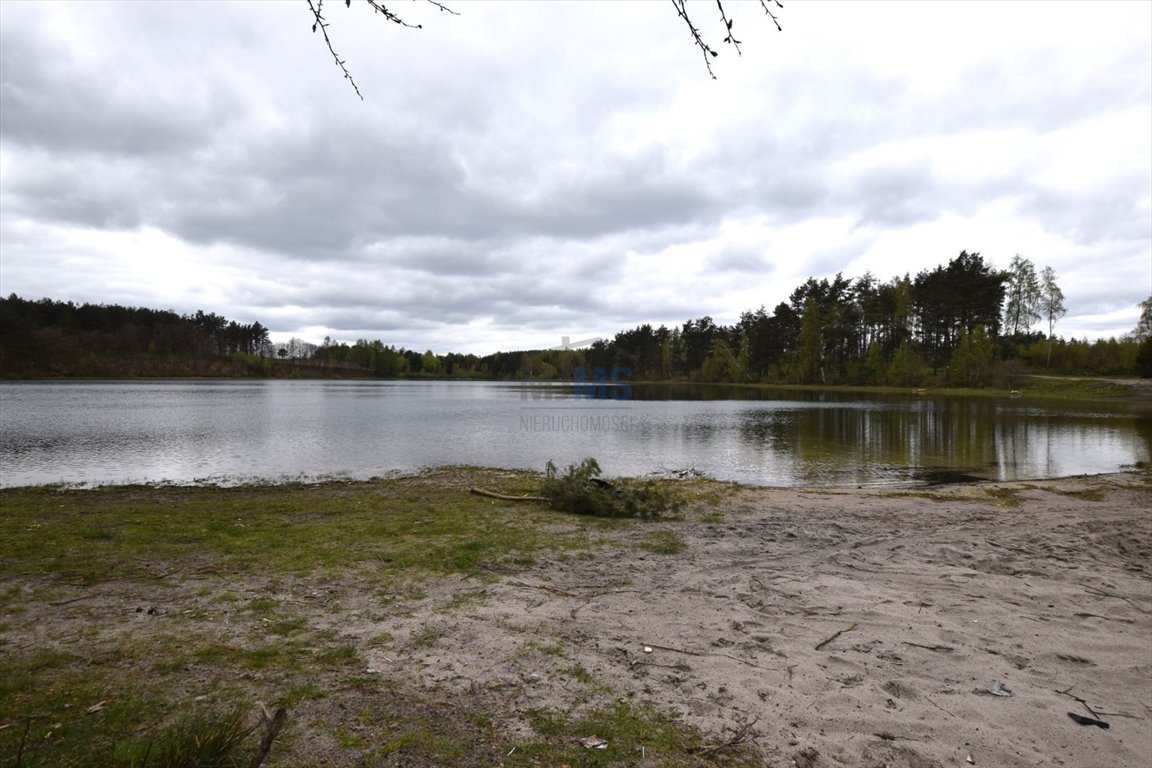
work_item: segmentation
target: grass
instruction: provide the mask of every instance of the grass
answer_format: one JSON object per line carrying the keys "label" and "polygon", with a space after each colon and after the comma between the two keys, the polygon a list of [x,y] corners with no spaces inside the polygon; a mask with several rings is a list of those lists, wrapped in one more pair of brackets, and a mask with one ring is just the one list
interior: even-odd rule
{"label": "grass", "polygon": [[[113,578],[152,584],[166,575],[196,573],[208,569],[235,574],[305,575],[363,567],[366,577],[377,584],[395,583],[528,559],[538,550],[577,550],[588,546],[587,533],[597,530],[596,523],[586,524],[579,533],[560,536],[547,532],[557,515],[537,506],[500,504],[468,495],[463,489],[438,487],[431,476],[377,482],[225,488],[175,488],[119,487],[79,491],[48,487],[0,490],[0,575],[49,576],[60,583],[93,584]],[[254,600],[251,611],[275,611],[274,599]],[[523,479],[506,485],[532,490]]]}
{"label": "grass", "polygon": [[1109,399],[1130,397],[1133,391],[1130,387],[1100,378],[1068,376],[1053,376],[1039,374],[1026,377],[1021,387],[1021,391],[1024,395],[1063,398]]}
{"label": "grass", "polygon": [[[626,702],[617,702],[610,706],[594,709],[576,719],[553,711],[533,711],[528,714],[533,728],[544,737],[541,741],[522,745],[506,764],[510,766],[549,765],[609,766],[628,765],[692,766],[716,765],[749,766],[757,764],[738,745],[728,749],[716,749],[705,744],[699,734],[688,729],[671,717],[650,707]],[[602,749],[587,749],[578,740],[592,736],[606,743]]]}
{"label": "grass", "polygon": [[[646,522],[564,514],[536,505],[496,501],[467,494],[474,484],[513,494],[534,494],[539,475],[452,468],[416,477],[374,481],[239,487],[114,487],[83,490],[49,487],[0,489],[0,768],[151,766],[182,738],[224,744],[257,721],[258,703],[289,708],[289,721],[268,761],[269,767],[317,763],[312,750],[323,749],[334,766],[398,762],[407,765],[605,765],[636,761],[638,748],[670,765],[697,765],[698,734],[651,710],[620,705],[582,715],[540,712],[533,721],[544,729],[519,744],[512,755],[497,722],[513,714],[492,709],[492,699],[413,690],[367,669],[379,653],[399,654],[440,644],[445,629],[433,623],[397,638],[384,629],[389,615],[401,616],[430,594],[441,594],[431,616],[468,611],[482,605],[493,574],[524,568],[546,553],[549,559],[581,558],[623,534],[642,550],[664,555],[683,551],[683,542],[672,528],[648,531]],[[593,673],[566,658],[561,645],[541,644],[528,650],[557,659],[564,678],[589,684]],[[383,625],[367,638],[342,633],[351,605]],[[572,741],[595,730],[608,734],[608,750],[586,750]],[[253,752],[252,733],[240,751]]]}
{"label": "grass", "polygon": [[687,545],[675,531],[666,529],[651,532],[640,542],[639,547],[649,552],[662,555],[672,555],[679,554],[687,549]]}

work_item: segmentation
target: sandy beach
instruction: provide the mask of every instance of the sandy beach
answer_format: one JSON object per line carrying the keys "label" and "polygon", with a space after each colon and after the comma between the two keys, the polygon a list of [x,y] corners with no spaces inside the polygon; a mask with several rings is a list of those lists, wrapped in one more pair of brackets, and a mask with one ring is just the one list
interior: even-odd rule
{"label": "sandy beach", "polygon": [[[725,522],[677,525],[685,552],[626,560],[611,555],[564,563],[541,563],[485,587],[485,603],[453,618],[417,611],[400,631],[437,626],[436,646],[412,658],[370,657],[372,667],[446,690],[496,690],[524,710],[578,700],[574,683],[535,658],[516,657],[526,631],[563,647],[566,665],[575,660],[619,694],[674,711],[722,742],[753,742],[770,766],[1134,766],[1146,766],[1152,754],[1152,495],[1147,477],[1116,475],[1042,482],[953,486],[921,491],[741,489],[715,505]],[[467,585],[454,581],[427,596],[429,609]],[[1109,729],[1074,723],[1069,712],[1108,722]]]}

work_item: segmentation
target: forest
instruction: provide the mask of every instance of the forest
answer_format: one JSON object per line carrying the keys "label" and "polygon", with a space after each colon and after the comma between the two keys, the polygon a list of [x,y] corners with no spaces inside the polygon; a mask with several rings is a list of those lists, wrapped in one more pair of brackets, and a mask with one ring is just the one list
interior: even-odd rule
{"label": "forest", "polygon": [[1011,388],[1027,373],[1152,377],[1152,296],[1144,302],[1138,327],[1120,339],[1066,340],[1055,335],[1055,325],[1065,312],[1064,297],[1053,272],[1017,255],[1007,270],[996,270],[978,254],[964,251],[945,265],[881,282],[871,275],[809,279],[775,307],[743,311],[736,323],[723,326],[707,315],[670,328],[643,324],[582,349],[530,350],[474,354],[420,352],[374,340],[273,343],[260,322],[242,323],[211,313],[180,315],[173,311],[0,297],[0,375],[6,378],[204,376],[443,378],[574,380],[613,368],[634,381],[664,381],[916,387]]}

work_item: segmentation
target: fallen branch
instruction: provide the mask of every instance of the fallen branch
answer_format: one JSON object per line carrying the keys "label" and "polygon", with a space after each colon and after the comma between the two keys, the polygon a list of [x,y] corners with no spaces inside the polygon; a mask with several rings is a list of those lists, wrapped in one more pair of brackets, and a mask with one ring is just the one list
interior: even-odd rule
{"label": "fallen branch", "polygon": [[1095,710],[1082,698],[1070,693],[1075,686],[1071,686],[1067,689],[1063,690],[1055,690],[1056,693],[1067,696],[1081,703],[1095,718],[1099,718],[1101,714]]}
{"label": "fallen branch", "polygon": [[545,497],[525,495],[523,496],[516,496],[498,493],[477,487],[471,487],[468,492],[476,495],[501,500],[512,501],[544,502],[548,501]]}
{"label": "fallen branch", "polygon": [[820,650],[843,634],[855,630],[858,624],[854,624],[844,629],[838,631],[815,646],[815,650]]}
{"label": "fallen branch", "polygon": [[282,707],[277,709],[275,713],[268,724],[268,729],[261,743],[260,748],[250,764],[250,768],[260,768],[272,747],[274,741],[282,727],[287,716],[286,709]]}

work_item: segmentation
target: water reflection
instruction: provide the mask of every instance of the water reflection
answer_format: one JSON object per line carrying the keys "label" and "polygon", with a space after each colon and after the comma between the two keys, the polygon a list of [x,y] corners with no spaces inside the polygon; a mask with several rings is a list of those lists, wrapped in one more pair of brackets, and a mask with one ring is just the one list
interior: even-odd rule
{"label": "water reflection", "polygon": [[571,385],[538,387],[478,382],[214,382],[53,382],[0,384],[0,483],[176,481],[341,475],[364,477],[443,464],[475,464],[540,470],[549,458],[562,465],[594,455],[611,474],[643,474],[663,469],[694,468],[719,479],[769,485],[834,486],[933,482],[968,478],[1025,479],[1113,471],[1152,455],[1152,416],[1132,403],[1065,403],[1043,408],[999,399],[853,395],[726,388],[633,386],[634,400],[576,398]]}

